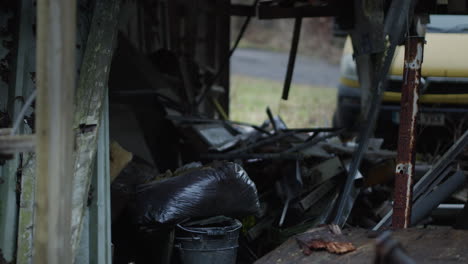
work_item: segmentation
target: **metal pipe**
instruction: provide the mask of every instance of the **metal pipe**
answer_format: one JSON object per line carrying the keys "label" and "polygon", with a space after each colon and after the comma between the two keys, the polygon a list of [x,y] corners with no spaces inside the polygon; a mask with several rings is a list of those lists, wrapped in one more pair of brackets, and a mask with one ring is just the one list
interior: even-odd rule
{"label": "metal pipe", "polygon": [[275,134],[279,133],[278,132],[278,128],[277,128],[275,120],[271,111],[269,107],[267,107],[266,111],[271,124]]}
{"label": "metal pipe", "polygon": [[398,150],[395,183],[394,203],[393,208],[394,211],[392,225],[397,228],[407,228],[410,224],[412,208],[413,181],[415,170],[416,125],[418,112],[418,108],[419,88],[421,80],[421,67],[423,60],[424,37],[409,37],[405,45],[405,58],[401,105]]}
{"label": "metal pipe", "polygon": [[284,83],[282,98],[284,100],[288,100],[290,88],[294,71],[297,54],[298,47],[302,25],[302,17],[297,17],[295,20],[292,42],[289,57],[287,68],[287,71]]}
{"label": "metal pipe", "polygon": [[426,217],[434,209],[446,199],[450,197],[450,195],[462,187],[463,187],[466,180],[466,178],[463,171],[458,171],[448,178],[445,182],[440,185],[433,191],[431,193],[415,202],[414,207],[412,213],[411,222],[412,226],[416,224]]}

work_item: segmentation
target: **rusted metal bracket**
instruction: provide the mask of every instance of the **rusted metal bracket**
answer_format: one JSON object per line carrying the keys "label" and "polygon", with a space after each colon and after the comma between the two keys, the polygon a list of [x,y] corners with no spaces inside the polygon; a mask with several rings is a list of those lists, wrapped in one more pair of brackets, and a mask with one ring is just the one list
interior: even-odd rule
{"label": "rusted metal bracket", "polygon": [[408,37],[405,47],[405,60],[403,78],[399,134],[397,161],[395,182],[393,226],[397,228],[407,228],[411,222],[413,180],[415,169],[416,126],[418,111],[419,88],[421,80],[421,66],[423,61],[424,37]]}

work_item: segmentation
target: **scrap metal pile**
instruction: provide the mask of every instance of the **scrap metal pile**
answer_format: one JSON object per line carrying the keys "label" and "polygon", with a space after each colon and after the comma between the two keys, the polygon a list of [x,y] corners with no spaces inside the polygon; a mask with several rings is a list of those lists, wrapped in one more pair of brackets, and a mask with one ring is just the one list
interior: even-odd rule
{"label": "scrap metal pile", "polygon": [[[176,119],[177,126],[184,129],[188,148],[198,155],[199,160],[232,160],[242,165],[256,185],[259,193],[261,209],[256,215],[244,220],[246,244],[256,254],[260,255],[292,236],[318,225],[332,223],[336,219],[338,200],[344,188],[352,156],[356,146],[355,142],[342,143],[339,137],[340,130],[329,128],[303,129],[288,129],[280,117],[273,118],[268,109],[270,119],[260,126],[250,126],[243,124],[186,118]],[[379,229],[390,225],[396,162],[396,153],[379,147],[383,144],[382,139],[370,139],[369,148],[365,151],[358,175],[352,182],[350,194],[345,198],[348,203],[344,216],[347,226],[361,227]],[[415,186],[413,199],[414,205],[412,225],[416,225],[429,218],[432,211],[458,190],[464,186],[465,178],[464,172],[457,169],[457,159],[468,142],[468,131],[428,170],[428,166],[416,166],[417,182]],[[466,198],[460,197],[457,203],[466,203]]]}
{"label": "scrap metal pile", "polygon": [[[200,219],[221,215],[225,215],[241,220],[243,226],[240,238],[239,258],[249,263],[253,262],[291,237],[321,225],[333,223],[337,217],[337,209],[345,187],[352,156],[357,146],[355,142],[342,142],[340,138],[341,128],[317,128],[289,129],[279,116],[275,116],[267,109],[268,119],[260,125],[179,115],[167,116],[180,135],[182,160],[189,164],[173,173],[169,172],[156,176],[157,170],[152,171],[141,164],[128,171],[128,166],[113,184],[113,197],[122,191],[122,179],[126,177],[135,178],[135,169],[146,171],[149,178],[141,177],[138,184],[132,183],[136,198],[135,202],[138,230],[147,235],[168,226],[191,219]],[[396,158],[396,152],[381,149],[382,139],[370,139],[368,148],[363,154],[363,160],[357,175],[348,187],[351,191],[345,198],[347,203],[342,217],[345,224],[335,227],[362,227],[377,230],[390,225],[391,220]],[[414,207],[412,224],[430,223],[430,213],[464,185],[466,175],[456,167],[458,157],[468,142],[468,131],[428,171],[428,166],[416,166],[417,182],[414,192]],[[219,164],[232,164],[245,178],[247,189],[230,181],[209,182]],[[343,253],[351,251],[353,244],[346,244]],[[458,198],[457,204],[466,202],[466,197]],[[138,160],[135,156],[131,164]],[[452,211],[452,218],[457,211]]]}
{"label": "scrap metal pile", "polygon": [[[457,160],[468,144],[468,132],[464,133],[444,155],[434,157],[435,161],[423,166],[416,164],[415,148],[399,149],[399,154],[381,148],[383,139],[372,138],[389,71],[397,46],[405,43],[407,50],[405,61],[409,65],[413,58],[416,63],[403,77],[411,83],[404,90],[402,108],[409,103],[417,106],[416,97],[405,97],[412,91],[416,91],[422,59],[422,40],[414,29],[416,24],[423,21],[423,16],[412,19],[416,1],[392,1],[384,15],[383,4],[372,6],[375,16],[356,8],[366,20],[357,21],[358,25],[350,34],[355,46],[354,54],[362,92],[362,113],[357,138],[353,141],[342,141],[344,131],[339,128],[312,128],[290,129],[282,119],[267,108],[266,121],[258,125],[230,121],[219,100],[228,91],[206,80],[214,80],[221,72],[203,71],[195,61],[171,60],[170,69],[159,64],[170,54],[155,53],[151,60],[140,55],[128,45],[120,45],[114,57],[114,67],[122,66],[127,75],[110,75],[110,101],[131,105],[136,114],[151,153],[156,164],[145,164],[159,172],[132,182],[130,196],[124,219],[130,219],[139,237],[133,247],[156,244],[153,239],[157,236],[180,250],[182,246],[176,243],[177,235],[161,235],[161,230],[168,232],[188,222],[224,215],[241,220],[243,228],[240,233],[238,257],[240,263],[252,263],[293,236],[306,255],[312,250],[325,248],[333,253],[345,253],[354,250],[353,243],[343,240],[339,233],[340,228],[359,227],[380,230],[390,226],[394,208],[399,228],[424,224],[447,224],[440,217],[441,210],[447,212],[451,223],[464,221],[467,210],[456,216],[467,201],[466,196],[453,194],[465,184],[465,175]],[[401,111],[403,128],[414,127],[418,109],[405,109]],[[287,99],[294,64],[295,50],[293,43],[282,99]],[[409,133],[400,133],[404,148],[417,135],[412,128]],[[114,241],[118,255],[128,249],[119,242],[130,241],[124,237]],[[333,228],[313,234],[311,229],[325,224]],[[126,83],[125,79],[138,79],[143,81],[137,85]],[[129,223],[114,224],[114,229],[125,229]],[[362,42],[370,37],[375,46],[369,47]],[[300,16],[296,19],[295,32],[300,32]],[[119,237],[119,230],[113,230],[114,237]],[[230,181],[223,177],[234,174]],[[413,181],[415,192],[411,195]],[[163,254],[171,255],[171,249]],[[293,39],[298,39],[298,34],[294,34]],[[364,5],[365,1],[356,1]],[[169,168],[173,171],[164,173]]]}
{"label": "scrap metal pile", "polygon": [[[390,226],[395,190],[394,185],[397,166],[397,152],[382,149],[383,140],[369,137],[372,127],[366,124],[355,141],[342,141],[341,136],[345,131],[339,128],[288,128],[286,123],[267,108],[265,123],[256,125],[213,118],[188,110],[192,104],[183,104],[184,90],[172,90],[169,82],[155,90],[140,90],[130,91],[121,76],[111,74],[110,97],[111,104],[123,103],[132,107],[139,120],[150,118],[153,122],[139,122],[143,136],[131,136],[132,139],[142,138],[146,139],[150,159],[139,155],[144,152],[113,156],[111,147],[111,160],[121,173],[110,173],[116,177],[112,185],[112,201],[113,233],[116,257],[128,262],[134,260],[133,255],[149,260],[147,244],[173,245],[174,237],[169,235],[177,224],[224,215],[241,220],[243,226],[240,234],[238,260],[248,263],[252,263],[291,237],[324,224],[333,224],[339,228],[356,227],[379,230]],[[444,223],[439,212],[445,211],[453,221],[468,199],[462,195],[452,195],[465,184],[465,174],[459,165],[458,159],[468,143],[468,131],[444,154],[434,158],[436,162],[433,166],[416,164],[413,178],[415,182],[411,226],[423,223]],[[122,39],[114,59],[114,65],[153,65],[149,59],[139,56]],[[125,67],[128,76],[144,76],[141,86],[146,87],[153,73],[168,79],[157,67]],[[116,111],[111,111],[111,137],[119,141],[118,130],[112,129],[113,120],[123,121]],[[325,245],[305,241],[297,246],[309,245],[313,248]],[[166,250],[162,255],[172,255],[171,250]],[[219,117],[223,111],[218,104]],[[434,210],[438,215],[430,215]],[[458,221],[464,223],[461,216]]]}

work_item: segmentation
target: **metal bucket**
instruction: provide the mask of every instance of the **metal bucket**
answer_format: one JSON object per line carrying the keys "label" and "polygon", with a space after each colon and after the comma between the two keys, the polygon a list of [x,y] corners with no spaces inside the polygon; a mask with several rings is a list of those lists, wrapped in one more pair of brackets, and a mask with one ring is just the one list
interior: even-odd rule
{"label": "metal bucket", "polygon": [[239,233],[242,226],[241,222],[235,219],[224,217],[215,217],[206,220],[186,223],[187,224],[178,224],[177,227],[174,247],[176,248],[181,264],[235,264],[237,255],[238,241]]}

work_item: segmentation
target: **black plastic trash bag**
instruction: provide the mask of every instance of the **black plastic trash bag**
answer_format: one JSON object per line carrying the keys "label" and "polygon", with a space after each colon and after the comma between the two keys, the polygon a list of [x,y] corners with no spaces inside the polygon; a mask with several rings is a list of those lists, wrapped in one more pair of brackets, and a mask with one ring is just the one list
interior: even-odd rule
{"label": "black plastic trash bag", "polygon": [[111,214],[112,222],[116,221],[129,205],[131,209],[134,202],[136,193],[136,189],[139,185],[152,180],[159,174],[159,171],[150,164],[137,156],[133,156],[131,162],[125,167],[111,184]]}
{"label": "black plastic trash bag", "polygon": [[254,214],[259,210],[259,203],[256,186],[251,180],[243,168],[239,164],[228,162],[215,162],[207,166],[186,171],[175,177],[156,182],[140,185],[137,189],[137,198],[136,209],[139,225],[168,224],[173,224],[191,218],[224,215],[233,217],[237,217]]}

